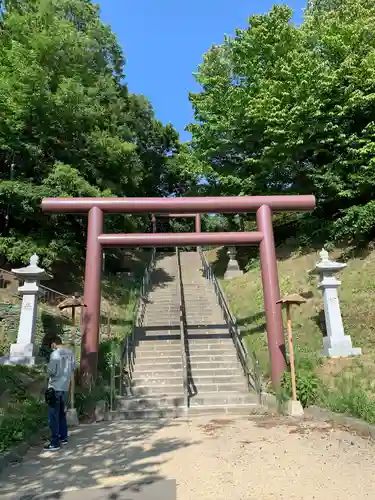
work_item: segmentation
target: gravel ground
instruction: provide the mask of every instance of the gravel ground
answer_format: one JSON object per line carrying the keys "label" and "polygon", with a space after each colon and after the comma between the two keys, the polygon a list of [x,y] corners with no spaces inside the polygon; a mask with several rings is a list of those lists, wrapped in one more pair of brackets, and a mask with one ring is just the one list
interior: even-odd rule
{"label": "gravel ground", "polygon": [[[44,491],[81,490],[58,498],[83,500],[83,489],[114,485],[123,486],[129,492],[135,484],[148,483],[165,479],[175,479],[177,483],[178,500],[256,500],[340,500],[362,500],[375,498],[375,442],[355,435],[345,429],[327,423],[308,420],[299,421],[275,417],[217,418],[201,417],[188,422],[181,421],[121,422],[83,426],[73,432],[69,444],[57,453],[46,453],[34,448],[21,464],[13,465],[0,475],[1,498],[13,498],[15,494],[30,494]],[[84,492],[85,498],[90,499],[90,492]],[[112,498],[107,492],[102,498]]]}

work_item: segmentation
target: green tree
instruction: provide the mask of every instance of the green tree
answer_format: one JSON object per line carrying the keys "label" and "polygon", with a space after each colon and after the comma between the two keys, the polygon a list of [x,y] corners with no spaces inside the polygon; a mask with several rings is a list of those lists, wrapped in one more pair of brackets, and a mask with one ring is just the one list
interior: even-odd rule
{"label": "green tree", "polygon": [[364,210],[363,220],[375,221],[371,192],[373,181],[374,143],[374,103],[375,39],[371,33],[375,18],[375,4],[368,0],[344,0],[334,5],[335,9],[311,9],[300,28],[291,23],[292,10],[284,6],[274,6],[268,14],[252,16],[247,29],[237,30],[233,38],[225,38],[224,44],[210,48],[196,75],[202,91],[190,96],[195,112],[196,123],[189,126],[193,136],[192,148],[196,156],[210,165],[208,191],[220,194],[262,194],[315,193],[318,207],[314,217],[293,217],[300,229],[311,236],[358,238],[358,233],[368,236],[371,223],[357,227],[358,211]]}
{"label": "green tree", "polygon": [[[44,259],[44,265],[51,266],[59,260],[80,263],[85,245],[85,222],[81,217],[63,216],[44,216],[39,209],[42,196],[121,196],[148,195],[156,192],[163,196],[168,190],[168,185],[155,192],[157,179],[163,177],[170,159],[178,148],[178,136],[170,125],[165,127],[156,120],[151,106],[142,96],[130,95],[123,81],[124,57],[111,29],[100,21],[98,8],[88,0],[7,0],[4,6],[0,39],[0,222],[1,229],[0,255],[14,264],[27,261],[32,251],[37,251]],[[130,231],[147,227],[148,223],[143,217],[110,217],[106,224],[114,231]]]}

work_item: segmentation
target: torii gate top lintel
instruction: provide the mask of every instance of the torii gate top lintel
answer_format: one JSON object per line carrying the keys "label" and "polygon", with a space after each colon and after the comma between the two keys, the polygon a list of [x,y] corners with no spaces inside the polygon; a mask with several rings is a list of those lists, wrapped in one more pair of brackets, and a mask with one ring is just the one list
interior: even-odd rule
{"label": "torii gate top lintel", "polygon": [[61,213],[86,213],[96,206],[105,213],[161,213],[167,214],[174,213],[182,214],[201,213],[241,213],[254,212],[264,205],[268,206],[273,212],[290,211],[312,211],[315,207],[315,197],[311,195],[279,195],[275,196],[240,196],[230,197],[226,196],[212,197],[190,197],[166,198],[43,198],[41,207],[44,212]]}

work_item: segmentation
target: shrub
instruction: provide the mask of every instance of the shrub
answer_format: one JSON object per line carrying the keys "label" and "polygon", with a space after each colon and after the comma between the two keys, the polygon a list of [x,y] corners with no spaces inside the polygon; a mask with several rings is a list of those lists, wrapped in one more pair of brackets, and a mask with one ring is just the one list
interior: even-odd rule
{"label": "shrub", "polygon": [[[303,407],[307,407],[315,403],[318,399],[322,390],[322,382],[315,373],[307,371],[300,371],[296,370],[296,386],[297,398],[301,403]],[[292,389],[291,376],[289,372],[284,372],[281,382],[281,388],[279,398],[282,402],[288,399],[292,396]]]}
{"label": "shrub", "polygon": [[0,420],[0,454],[12,446],[30,437],[31,435],[47,425],[47,408],[44,402],[30,397],[20,402],[10,403],[1,409]]}
{"label": "shrub", "polygon": [[371,394],[371,388],[363,387],[364,381],[359,376],[355,377],[343,377],[339,378],[334,389],[329,391],[327,389],[322,395],[321,403],[332,411],[340,413],[345,413],[357,418],[361,418],[370,423],[375,423],[375,398]]}
{"label": "shrub", "polygon": [[110,397],[110,390],[107,386],[102,383],[98,381],[96,385],[91,389],[79,387],[76,388],[75,397],[75,407],[78,413],[79,419],[84,419],[91,418],[94,414],[96,405],[100,400],[104,400],[107,406],[109,405]]}

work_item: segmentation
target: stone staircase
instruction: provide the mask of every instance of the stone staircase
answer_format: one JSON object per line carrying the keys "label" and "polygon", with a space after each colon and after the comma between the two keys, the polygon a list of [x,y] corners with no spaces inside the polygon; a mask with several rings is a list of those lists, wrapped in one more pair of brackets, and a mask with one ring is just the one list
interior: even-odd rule
{"label": "stone staircase", "polygon": [[127,419],[142,418],[173,417],[220,413],[253,413],[259,409],[258,399],[255,394],[249,392],[242,369],[237,359],[236,351],[211,283],[203,277],[200,256],[195,252],[181,252],[181,273],[186,316],[186,336],[185,349],[187,361],[189,394],[189,408],[184,405],[182,346],[180,336],[180,286],[178,278],[178,262],[175,255],[159,257],[151,277],[151,287],[142,324],[136,331],[135,359],[131,385],[126,396],[118,399],[117,415]]}
{"label": "stone staircase", "polygon": [[183,406],[184,400],[182,358],[180,335],[180,309],[177,261],[176,255],[164,257],[157,261],[155,268],[151,276],[151,286],[147,299],[145,314],[141,326],[137,328],[135,335],[136,340],[134,370],[132,376],[132,385],[128,396],[120,399],[118,412],[125,418],[177,417],[185,413]]}
{"label": "stone staircase", "polygon": [[187,337],[187,354],[190,362],[188,366],[190,391],[189,415],[221,413],[250,413],[258,409],[257,396],[249,392],[246,380],[241,366],[238,360],[234,344],[226,324],[211,283],[203,277],[201,260],[199,254],[195,252],[183,252],[181,258],[182,278],[186,313]]}

